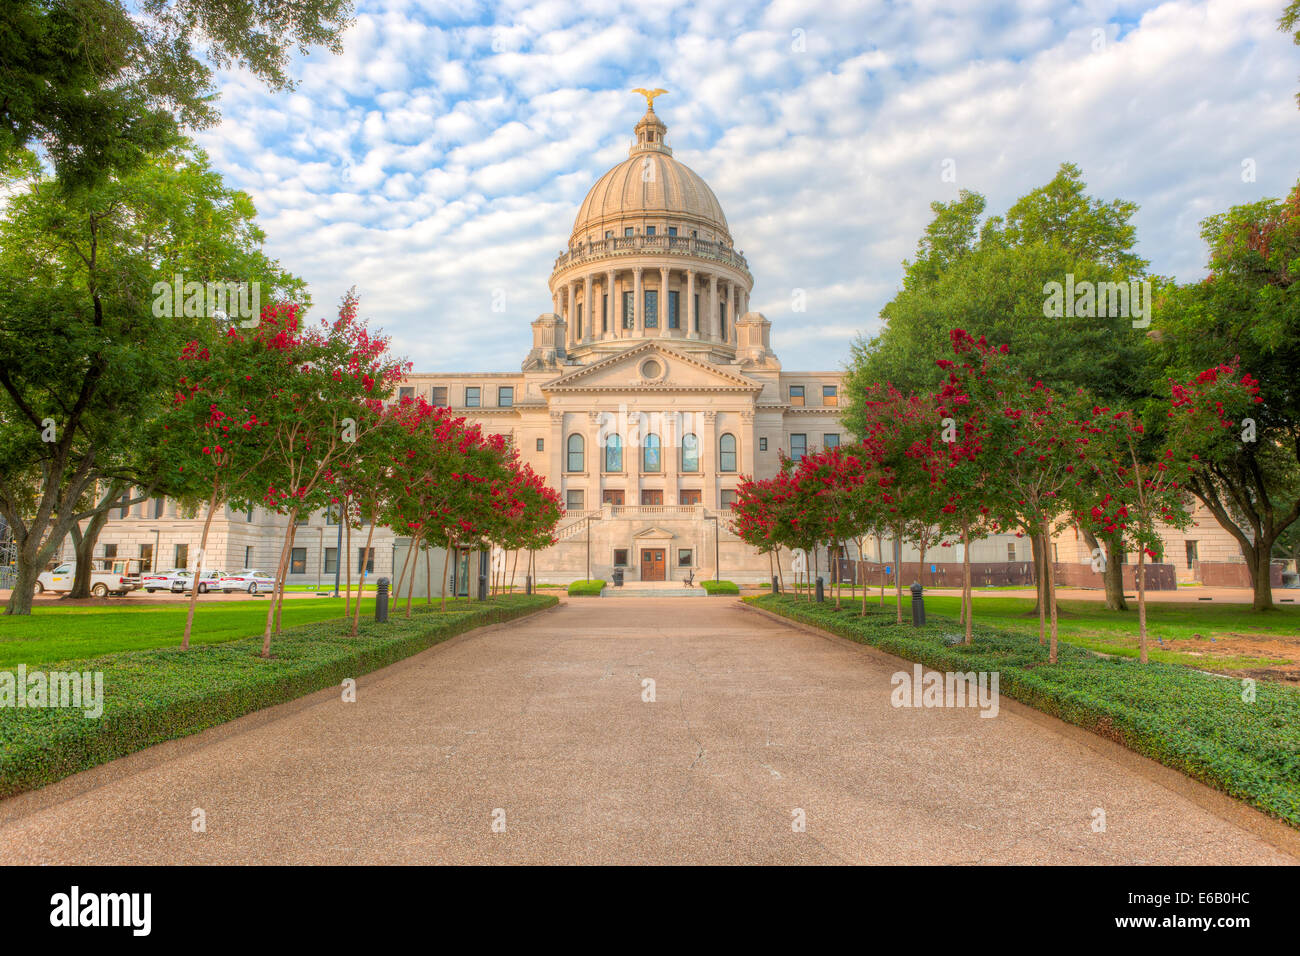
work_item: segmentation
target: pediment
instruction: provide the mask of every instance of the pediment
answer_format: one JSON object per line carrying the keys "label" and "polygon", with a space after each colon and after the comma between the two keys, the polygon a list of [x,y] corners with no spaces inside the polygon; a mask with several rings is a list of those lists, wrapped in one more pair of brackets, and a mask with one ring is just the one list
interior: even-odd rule
{"label": "pediment", "polygon": [[608,391],[714,391],[756,393],[762,389],[761,384],[728,369],[723,369],[666,345],[647,341],[568,373],[540,387],[542,392]]}
{"label": "pediment", "polygon": [[637,540],[665,540],[674,538],[675,536],[671,531],[657,527],[651,527],[638,532],[633,536]]}

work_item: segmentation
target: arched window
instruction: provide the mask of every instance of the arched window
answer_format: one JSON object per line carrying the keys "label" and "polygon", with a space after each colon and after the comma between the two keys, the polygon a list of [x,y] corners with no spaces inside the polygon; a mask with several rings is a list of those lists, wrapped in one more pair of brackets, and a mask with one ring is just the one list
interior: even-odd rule
{"label": "arched window", "polygon": [[584,441],[580,434],[574,433],[569,436],[567,444],[567,472],[584,472]]}
{"label": "arched window", "polygon": [[737,446],[735,436],[729,433],[724,433],[719,440],[719,472],[735,472],[737,468]]}
{"label": "arched window", "polygon": [[692,433],[687,433],[682,437],[681,454],[681,471],[687,473],[698,472],[700,467],[699,454],[699,437]]}
{"label": "arched window", "polygon": [[648,473],[657,473],[661,470],[660,440],[657,435],[650,434],[644,437],[642,448],[642,471]]}
{"label": "arched window", "polygon": [[623,449],[621,437],[616,434],[611,434],[606,437],[605,450],[605,458],[604,471],[611,473],[621,473],[623,469],[622,453]]}

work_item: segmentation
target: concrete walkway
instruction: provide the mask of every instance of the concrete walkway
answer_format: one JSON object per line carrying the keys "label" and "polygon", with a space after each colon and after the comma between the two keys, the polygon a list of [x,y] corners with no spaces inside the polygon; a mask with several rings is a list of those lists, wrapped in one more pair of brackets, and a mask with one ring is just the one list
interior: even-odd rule
{"label": "concrete walkway", "polygon": [[[854,645],[810,634],[720,599],[576,601],[536,617],[454,640],[360,681],[357,703],[344,703],[334,691],[133,758],[0,805],[0,863],[837,863],[1288,863],[1296,860],[1240,823],[1244,818],[1180,782],[1168,789],[1146,765],[1004,703],[997,718],[982,719],[974,709],[895,709],[889,702],[894,663]],[[206,833],[192,829],[196,807],[205,815]],[[1098,810],[1105,810],[1106,830],[1093,832]],[[654,702],[643,701],[646,679],[654,681]]]}

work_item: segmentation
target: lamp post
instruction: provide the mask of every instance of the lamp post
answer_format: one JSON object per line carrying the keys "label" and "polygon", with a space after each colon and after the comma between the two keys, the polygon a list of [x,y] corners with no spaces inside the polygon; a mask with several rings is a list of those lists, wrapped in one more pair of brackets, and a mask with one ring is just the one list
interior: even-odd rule
{"label": "lamp post", "polygon": [[343,511],[341,505],[337,517],[339,518],[338,525],[338,531],[336,549],[336,566],[334,588],[334,596],[336,599],[339,595],[341,566],[343,558],[342,551],[343,527],[342,521]]}
{"label": "lamp post", "polygon": [[719,518],[716,514],[708,517],[713,521],[714,525],[715,563],[714,561],[715,580],[721,580],[720,568],[719,545],[720,527],[719,522]]}

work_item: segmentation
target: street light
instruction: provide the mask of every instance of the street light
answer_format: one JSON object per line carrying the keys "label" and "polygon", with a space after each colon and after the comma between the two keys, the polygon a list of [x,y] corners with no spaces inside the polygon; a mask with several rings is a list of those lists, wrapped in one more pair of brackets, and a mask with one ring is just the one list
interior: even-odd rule
{"label": "street light", "polygon": [[719,538],[720,532],[719,517],[715,514],[708,517],[714,522],[715,563],[714,561],[715,576],[715,580],[721,580],[720,568],[719,545]]}

